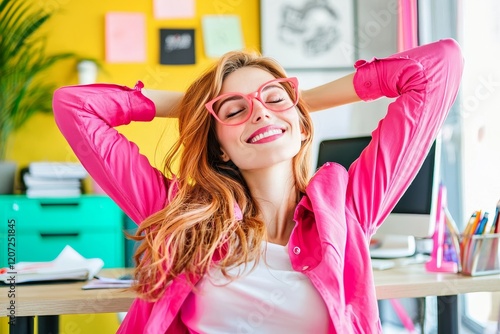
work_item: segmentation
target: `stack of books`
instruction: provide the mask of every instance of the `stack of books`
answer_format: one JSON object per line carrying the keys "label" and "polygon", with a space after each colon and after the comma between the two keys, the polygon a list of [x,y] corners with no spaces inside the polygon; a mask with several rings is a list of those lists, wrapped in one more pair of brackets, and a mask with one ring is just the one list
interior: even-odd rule
{"label": "stack of books", "polygon": [[87,177],[87,173],[83,166],[79,163],[47,162],[33,162],[28,166],[28,170],[23,175],[23,180],[26,190],[26,196],[31,198],[48,197],[76,197],[81,195],[82,191],[82,180]]}

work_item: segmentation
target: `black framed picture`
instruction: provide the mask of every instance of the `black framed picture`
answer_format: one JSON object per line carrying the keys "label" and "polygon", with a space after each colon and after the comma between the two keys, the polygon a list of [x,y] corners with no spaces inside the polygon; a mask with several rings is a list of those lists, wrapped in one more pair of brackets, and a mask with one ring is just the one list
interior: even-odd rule
{"label": "black framed picture", "polygon": [[167,65],[184,65],[195,64],[195,46],[194,29],[160,29],[160,64]]}
{"label": "black framed picture", "polygon": [[281,0],[261,0],[261,31],[262,51],[264,55],[272,57],[279,61],[285,68],[292,69],[347,68],[352,66],[355,60],[356,41],[355,36],[355,0],[297,0],[293,1]]}

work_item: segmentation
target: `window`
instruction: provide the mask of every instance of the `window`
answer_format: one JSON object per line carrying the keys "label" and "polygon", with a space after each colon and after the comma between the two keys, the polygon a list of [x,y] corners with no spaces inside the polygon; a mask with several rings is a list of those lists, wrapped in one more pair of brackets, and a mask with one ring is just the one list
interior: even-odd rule
{"label": "window", "polygon": [[[498,64],[498,56],[500,52],[500,4],[498,0],[469,1],[461,0],[462,9],[461,42],[466,62],[463,79],[460,112],[462,125],[463,185],[464,221],[475,210],[483,210],[489,212],[492,217],[495,212],[495,207],[500,198],[500,129],[500,68]],[[476,332],[483,333],[496,333],[498,320],[500,316],[500,293],[477,293],[465,295],[465,301],[464,320],[466,325]]]}

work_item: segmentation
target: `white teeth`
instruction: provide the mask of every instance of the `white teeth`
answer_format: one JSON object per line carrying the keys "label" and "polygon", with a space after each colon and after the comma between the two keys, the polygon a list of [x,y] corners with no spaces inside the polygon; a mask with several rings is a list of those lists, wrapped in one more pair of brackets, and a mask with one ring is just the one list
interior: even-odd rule
{"label": "white teeth", "polygon": [[264,138],[274,135],[281,134],[282,132],[282,130],[278,129],[273,129],[260,134],[254,137],[250,140],[250,143],[254,143]]}

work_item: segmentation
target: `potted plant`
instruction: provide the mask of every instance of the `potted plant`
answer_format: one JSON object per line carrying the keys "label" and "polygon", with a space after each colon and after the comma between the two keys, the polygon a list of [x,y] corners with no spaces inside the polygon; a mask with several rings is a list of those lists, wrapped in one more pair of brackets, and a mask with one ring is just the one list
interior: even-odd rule
{"label": "potted plant", "polygon": [[[52,112],[52,95],[56,86],[44,77],[44,72],[63,59],[74,57],[73,53],[61,53],[48,55],[46,51],[46,36],[42,34],[40,30],[53,14],[40,7],[39,2],[28,0],[0,0],[0,164],[10,172],[10,176],[2,175],[2,169],[0,165],[0,193],[12,193],[16,168],[15,163],[6,161],[7,141],[10,135],[17,130],[36,112]],[[2,185],[3,180],[6,184]]]}

